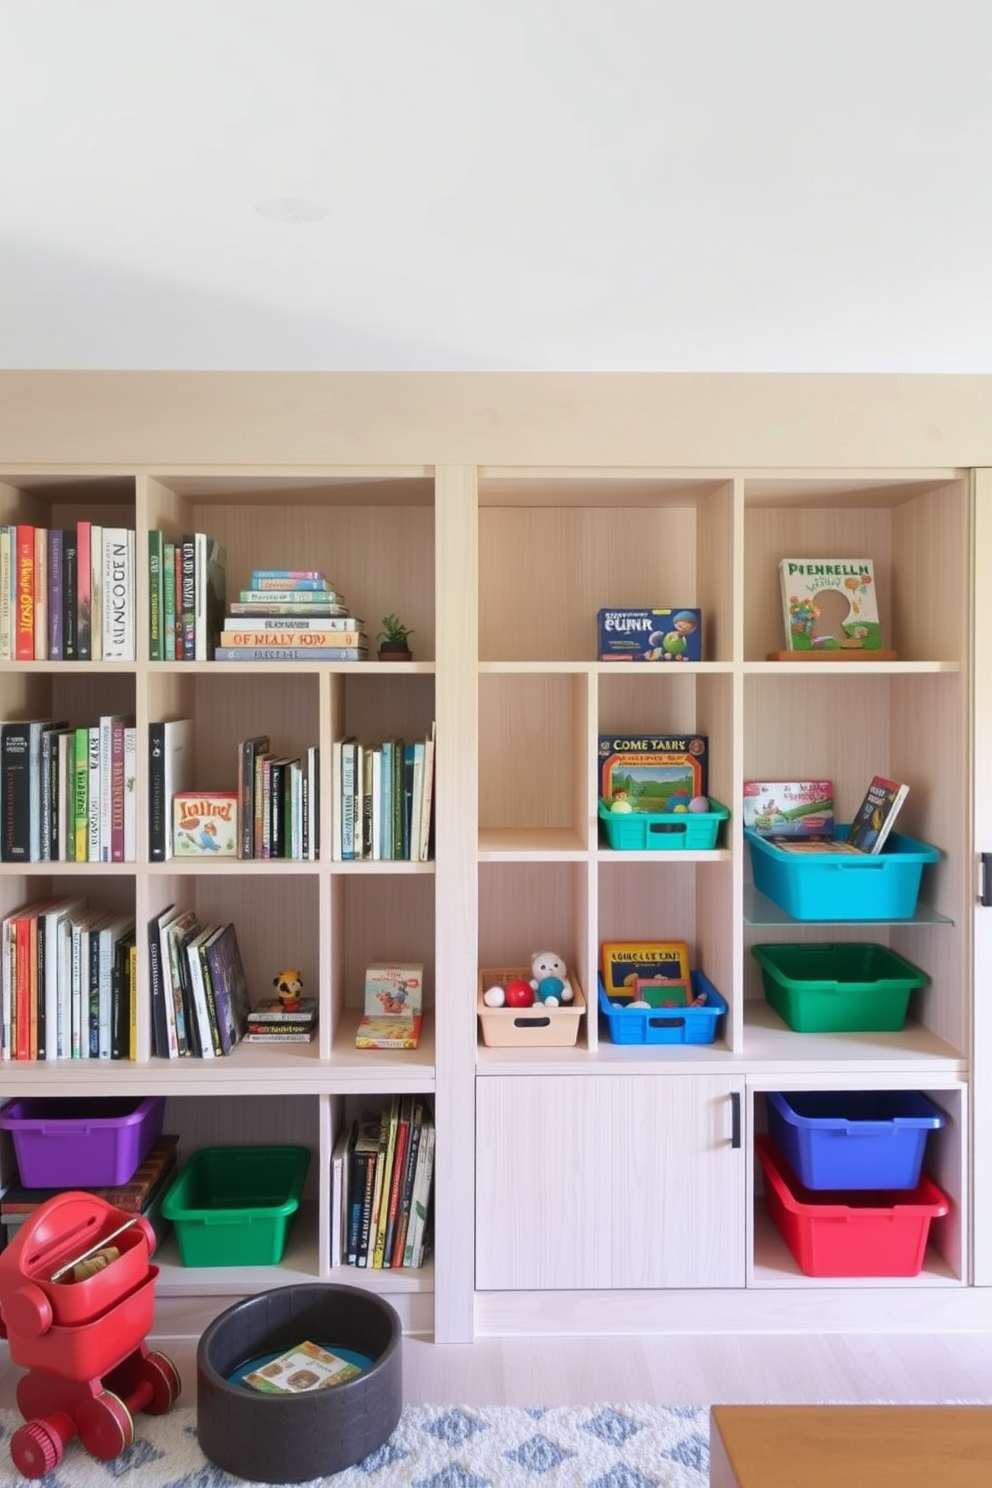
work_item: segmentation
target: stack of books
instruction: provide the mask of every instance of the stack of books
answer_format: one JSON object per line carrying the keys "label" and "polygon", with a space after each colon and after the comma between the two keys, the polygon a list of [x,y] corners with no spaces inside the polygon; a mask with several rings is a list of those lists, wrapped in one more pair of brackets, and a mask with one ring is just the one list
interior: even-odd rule
{"label": "stack of books", "polygon": [[368,641],[362,620],[349,614],[342,595],[320,571],[257,569],[252,572],[249,588],[241,590],[239,600],[230,603],[215,653],[215,660],[240,661],[347,661],[368,659]]}
{"label": "stack of books", "polygon": [[278,997],[264,1000],[249,1010],[245,1042],[283,1043],[288,1042],[310,1042],[314,1038],[317,1024],[317,999],[300,998],[295,1005],[285,1004]]}
{"label": "stack of books", "polygon": [[246,1033],[249,998],[235,927],[232,923],[202,925],[195,911],[170,905],[147,924],[155,1056],[161,1058],[195,1057],[212,1058],[230,1055]]}

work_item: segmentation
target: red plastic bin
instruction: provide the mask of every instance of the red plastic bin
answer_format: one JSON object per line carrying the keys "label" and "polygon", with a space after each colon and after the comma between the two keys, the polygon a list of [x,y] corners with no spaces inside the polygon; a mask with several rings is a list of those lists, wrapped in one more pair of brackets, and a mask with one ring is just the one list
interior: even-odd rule
{"label": "red plastic bin", "polygon": [[925,1172],[914,1190],[810,1191],[794,1177],[771,1138],[757,1135],[754,1143],[765,1177],[765,1202],[769,1213],[803,1272],[813,1277],[913,1277],[921,1271],[932,1219],[946,1215],[950,1207],[947,1198]]}

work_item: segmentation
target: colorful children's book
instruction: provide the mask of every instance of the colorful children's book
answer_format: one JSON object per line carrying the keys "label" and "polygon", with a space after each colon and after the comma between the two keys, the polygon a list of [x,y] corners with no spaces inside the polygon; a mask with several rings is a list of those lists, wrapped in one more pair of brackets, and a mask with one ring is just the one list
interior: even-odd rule
{"label": "colorful children's book", "polygon": [[362,1049],[414,1049],[418,1047],[422,1026],[422,1018],[419,1014],[412,1017],[397,1015],[365,1015],[360,1019],[356,1035],[356,1047]]}
{"label": "colorful children's book", "polygon": [[298,1393],[330,1387],[361,1374],[362,1370],[358,1365],[309,1341],[305,1341],[255,1370],[243,1375],[244,1383],[262,1392],[275,1394]]}
{"label": "colorful children's book", "polygon": [[785,558],[779,564],[781,592],[787,649],[797,652],[819,650],[877,651],[883,649],[872,559],[803,559]]}
{"label": "colorful children's book", "polygon": [[608,997],[635,998],[639,996],[638,983],[650,982],[656,985],[660,979],[684,984],[690,981],[689,951],[687,941],[608,941],[601,944],[601,968],[604,989]]}
{"label": "colorful children's book", "polygon": [[743,824],[763,837],[779,838],[833,838],[835,831],[833,787],[831,780],[782,781],[762,781],[750,780],[744,782],[743,801]]}
{"label": "colorful children's book", "polygon": [[384,1014],[410,1017],[422,1012],[423,974],[423,964],[382,962],[369,965],[366,970],[365,979],[364,1011],[367,1015],[380,1016]]}
{"label": "colorful children's book", "polygon": [[685,804],[694,797],[706,795],[708,790],[708,738],[697,735],[632,734],[628,735],[599,735],[597,792],[606,803],[625,798],[634,812],[656,813],[670,811],[675,801]]}
{"label": "colorful children's book", "polygon": [[234,791],[213,792],[179,791],[173,795],[173,813],[174,852],[177,857],[192,856],[211,858],[236,857],[238,842],[238,792]]}
{"label": "colorful children's book", "polygon": [[597,617],[598,643],[597,653],[599,661],[697,661],[701,659],[701,611],[697,608],[616,608],[599,610]]}
{"label": "colorful children's book", "polygon": [[846,839],[848,844],[870,854],[876,854],[880,852],[894,824],[897,815],[909,791],[909,786],[880,776],[874,776],[857,813],[853,819]]}

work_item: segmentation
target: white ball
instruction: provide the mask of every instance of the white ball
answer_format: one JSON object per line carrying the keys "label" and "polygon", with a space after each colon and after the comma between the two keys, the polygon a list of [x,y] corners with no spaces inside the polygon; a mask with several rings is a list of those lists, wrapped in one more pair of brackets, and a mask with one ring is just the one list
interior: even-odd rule
{"label": "white ball", "polygon": [[483,1000],[486,1006],[492,1008],[498,1008],[504,1006],[505,1002],[505,992],[502,986],[496,985],[485,990],[483,996]]}

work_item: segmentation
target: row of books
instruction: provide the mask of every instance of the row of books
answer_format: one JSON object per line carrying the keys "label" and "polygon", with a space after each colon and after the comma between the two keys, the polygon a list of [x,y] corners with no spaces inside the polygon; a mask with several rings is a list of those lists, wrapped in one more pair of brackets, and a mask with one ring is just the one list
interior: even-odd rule
{"label": "row of books", "polygon": [[202,925],[195,911],[171,904],[148,923],[148,938],[154,1055],[160,1058],[200,1057],[206,1059],[230,1055],[248,1030],[249,997],[235,927],[232,923]]}
{"label": "row of books", "polygon": [[213,658],[222,626],[226,600],[226,548],[209,534],[198,532],[186,533],[175,539],[168,538],[161,529],[151,529],[148,534],[149,634],[149,661],[205,661]]}
{"label": "row of books", "polygon": [[135,530],[80,521],[70,528],[48,528],[27,524],[0,524],[0,661],[68,661],[135,660]]}
{"label": "row of books", "polygon": [[85,896],[34,902],[14,911],[3,920],[0,941],[0,1060],[136,1059],[136,945],[134,915],[89,908]]}
{"label": "row of books", "polygon": [[72,727],[66,720],[38,719],[6,721],[0,725],[0,860],[7,862],[134,862],[136,857],[136,731],[133,717],[124,714],[102,715],[95,725]]}
{"label": "row of books", "polygon": [[331,1264],[378,1268],[420,1267],[429,1252],[431,1236],[431,1202],[435,1147],[435,1126],[430,1102],[419,1094],[394,1095],[379,1115],[366,1115],[341,1129],[332,1155]]}
{"label": "row of books", "polygon": [[251,574],[249,585],[230,606],[223,623],[215,656],[218,661],[347,661],[368,659],[368,640],[363,621],[347,612],[342,593],[319,571],[256,569]]}
{"label": "row of books", "polygon": [[350,736],[331,745],[331,860],[389,860],[428,861],[431,843],[436,727],[434,723],[424,740],[410,742],[398,737],[375,743],[362,741]]}
{"label": "row of books", "polygon": [[270,735],[258,735],[239,741],[237,767],[237,856],[243,859],[285,858],[299,860],[316,860],[319,855],[320,791],[320,746],[310,745],[302,754],[293,756],[272,749]]}

